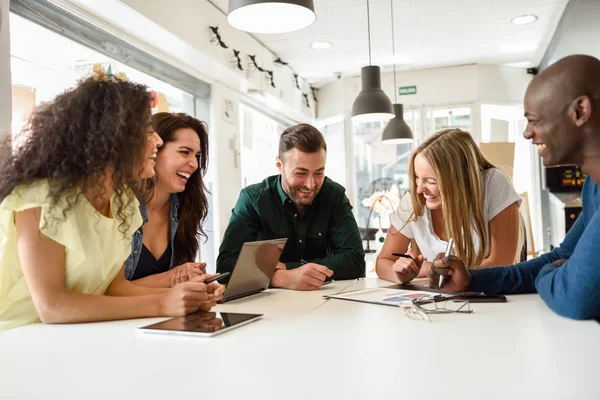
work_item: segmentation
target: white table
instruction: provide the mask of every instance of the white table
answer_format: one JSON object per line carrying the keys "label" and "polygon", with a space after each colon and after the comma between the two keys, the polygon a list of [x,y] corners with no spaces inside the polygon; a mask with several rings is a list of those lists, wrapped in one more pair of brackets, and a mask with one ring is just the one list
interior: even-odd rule
{"label": "white table", "polygon": [[390,399],[599,399],[600,395],[597,379],[600,356],[600,324],[594,321],[576,322],[557,316],[546,307],[537,295],[510,296],[506,304],[473,304],[474,314],[432,315],[433,323],[408,319],[398,308],[334,300],[324,301],[321,296],[326,293],[390,284],[376,279],[334,282],[316,292],[272,291],[216,307],[220,311],[265,313],[262,320],[212,338],[202,338],[139,334],[135,328],[160,320],[150,319],[90,324],[54,326],[38,324],[0,333],[0,399]]}

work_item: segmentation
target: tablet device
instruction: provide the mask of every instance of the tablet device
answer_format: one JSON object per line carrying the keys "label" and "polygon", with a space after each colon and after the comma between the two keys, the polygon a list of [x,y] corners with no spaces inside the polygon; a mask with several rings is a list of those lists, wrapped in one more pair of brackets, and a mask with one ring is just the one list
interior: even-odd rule
{"label": "tablet device", "polygon": [[201,336],[208,337],[217,335],[255,321],[262,317],[262,314],[250,314],[223,312],[197,312],[182,317],[178,317],[150,325],[138,328],[142,333],[167,334],[193,336]]}
{"label": "tablet device", "polygon": [[222,303],[258,293],[268,288],[278,262],[287,240],[286,238],[251,242],[247,242],[243,245],[223,295]]}

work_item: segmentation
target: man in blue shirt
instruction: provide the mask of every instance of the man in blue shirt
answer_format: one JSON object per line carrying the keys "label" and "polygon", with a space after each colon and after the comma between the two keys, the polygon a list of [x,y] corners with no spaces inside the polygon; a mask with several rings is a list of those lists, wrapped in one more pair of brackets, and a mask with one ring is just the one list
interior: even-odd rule
{"label": "man in blue shirt", "polygon": [[558,314],[575,319],[587,319],[600,317],[600,212],[598,208],[600,200],[600,109],[596,110],[596,105],[600,105],[600,60],[587,55],[574,55],[563,58],[535,77],[528,86],[524,99],[525,116],[529,122],[523,136],[537,146],[545,166],[561,164],[578,164],[587,176],[582,193],[583,211],[559,247],[537,258],[516,265],[479,269],[467,269],[459,257],[439,255],[433,263],[430,281],[432,287],[436,287],[440,274],[445,275],[443,289],[451,292],[472,291],[499,294],[531,293],[537,291],[548,306]]}

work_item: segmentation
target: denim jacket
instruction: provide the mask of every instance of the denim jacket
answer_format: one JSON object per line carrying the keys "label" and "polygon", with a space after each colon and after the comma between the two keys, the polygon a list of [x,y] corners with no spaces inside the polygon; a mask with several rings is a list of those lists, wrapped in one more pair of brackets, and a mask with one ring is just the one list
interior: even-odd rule
{"label": "denim jacket", "polygon": [[[126,262],[125,271],[125,277],[130,281],[134,275],[139,260],[142,248],[143,234],[142,226],[148,222],[146,204],[144,199],[139,199],[140,203],[139,209],[143,220],[143,225],[133,234],[132,251]],[[178,218],[179,200],[177,194],[170,194],[170,240],[172,251],[170,266],[170,268],[173,268],[175,262],[174,239],[178,226]]]}

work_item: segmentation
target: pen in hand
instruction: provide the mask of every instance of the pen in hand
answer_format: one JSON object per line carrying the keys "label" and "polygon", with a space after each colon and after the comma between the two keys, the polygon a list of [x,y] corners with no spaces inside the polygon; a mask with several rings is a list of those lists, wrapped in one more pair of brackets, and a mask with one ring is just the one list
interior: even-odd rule
{"label": "pen in hand", "polygon": [[[447,247],[445,253],[445,257],[448,257],[452,255],[453,245],[454,241],[453,238],[450,238],[448,242]],[[440,273],[439,282],[438,287],[441,289],[444,282],[444,275],[441,275]]]}
{"label": "pen in hand", "polygon": [[[326,277],[323,283],[323,285],[327,284],[332,282],[332,278],[330,277]],[[302,259],[300,259],[301,264],[304,265],[308,264],[308,262],[306,260]]]}
{"label": "pen in hand", "polygon": [[399,253],[391,253],[392,256],[396,256],[397,257],[413,259],[414,260],[410,255]]}

